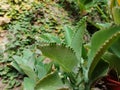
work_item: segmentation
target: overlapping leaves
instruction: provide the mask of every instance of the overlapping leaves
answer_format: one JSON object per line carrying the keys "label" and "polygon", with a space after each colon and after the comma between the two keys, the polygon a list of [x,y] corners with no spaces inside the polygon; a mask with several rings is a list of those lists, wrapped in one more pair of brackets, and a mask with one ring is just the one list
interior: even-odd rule
{"label": "overlapping leaves", "polygon": [[89,77],[91,77],[92,73],[99,61],[101,57],[104,53],[112,44],[117,38],[118,37],[120,36],[120,26],[114,26],[106,30],[99,31],[94,34],[92,38],[91,46],[91,50],[89,54],[89,62],[88,60],[89,67],[88,65],[89,69]]}

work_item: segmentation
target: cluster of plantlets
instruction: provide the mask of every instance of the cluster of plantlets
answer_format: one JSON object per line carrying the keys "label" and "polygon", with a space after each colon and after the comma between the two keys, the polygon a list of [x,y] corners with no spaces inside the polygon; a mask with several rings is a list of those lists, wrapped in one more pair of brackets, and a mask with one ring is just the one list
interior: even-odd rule
{"label": "cluster of plantlets", "polygon": [[[10,6],[9,10],[5,11],[1,11],[3,12],[2,14],[3,16],[6,15],[10,18],[11,18],[11,22],[9,24],[5,25],[2,26],[2,29],[8,30],[9,35],[8,36],[9,43],[6,46],[6,50],[0,54],[0,62],[2,69],[1,67],[0,74],[1,72],[0,76],[2,77],[3,84],[4,83],[8,84],[8,87],[5,88],[11,88],[16,87],[20,85],[23,78],[26,73],[23,73],[20,69],[20,67],[15,63],[17,62],[13,59],[13,55],[19,56],[23,54],[24,49],[28,49],[33,52],[37,51],[36,46],[36,44],[38,44],[40,40],[39,38],[40,38],[41,33],[45,33],[46,32],[56,34],[62,37],[62,26],[64,23],[72,25],[70,24],[73,23],[69,21],[71,21],[67,14],[67,12],[63,13],[64,9],[54,2],[52,1],[48,1],[42,2],[44,1],[37,2],[37,1],[26,3],[28,2],[21,2],[18,0],[21,3],[7,2]],[[3,54],[6,53],[7,53],[7,58],[4,58]],[[57,13],[61,13],[59,15],[55,14]],[[60,17],[63,19],[59,20],[59,18]],[[52,9],[56,9],[54,11],[54,13]],[[18,71],[16,71],[17,69]],[[19,71],[19,73],[17,72]],[[20,80],[18,79],[22,79]],[[52,15],[49,15],[50,14]],[[43,36],[44,38],[44,35]],[[33,37],[34,36],[36,37]],[[16,69],[13,69],[14,68]]]}

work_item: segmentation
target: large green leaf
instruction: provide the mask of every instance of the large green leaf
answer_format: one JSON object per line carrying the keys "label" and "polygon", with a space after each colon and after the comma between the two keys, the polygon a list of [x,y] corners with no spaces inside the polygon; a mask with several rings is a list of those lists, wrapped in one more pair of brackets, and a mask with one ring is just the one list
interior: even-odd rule
{"label": "large green leaf", "polygon": [[11,65],[18,71],[20,72],[18,73],[24,74],[24,71],[20,68],[19,64],[15,61],[14,61],[10,63],[12,64]]}
{"label": "large green leaf", "polygon": [[107,52],[103,55],[103,59],[109,63],[111,65],[109,66],[117,70],[117,71],[120,76],[120,58],[119,58],[115,55],[111,53]]}
{"label": "large green leaf", "polygon": [[34,90],[35,85],[35,81],[29,78],[24,77],[26,78],[24,78],[23,86],[24,90]]}
{"label": "large green leaf", "polygon": [[38,47],[42,52],[44,55],[51,59],[55,61],[66,71],[71,72],[73,69],[74,71],[74,69],[76,66],[78,62],[77,58],[76,58],[75,54],[72,49],[71,49],[67,47],[64,46],[66,45],[61,44],[63,45],[57,45],[53,43],[52,44],[44,46],[38,46]]}
{"label": "large green leaf", "polygon": [[116,43],[112,43],[114,44],[111,46],[112,51],[120,58],[120,38],[119,38],[114,42]]}
{"label": "large green leaf", "polygon": [[109,68],[109,64],[106,62],[102,60],[100,60],[94,70],[92,74],[89,82],[90,82],[90,85],[96,80],[106,75],[107,75]]}
{"label": "large green leaf", "polygon": [[111,45],[116,39],[116,38],[120,36],[120,26],[115,26],[111,27],[109,29],[105,30],[101,30],[95,33],[92,38],[91,47],[91,51],[89,53],[89,59],[88,63],[89,73],[89,78],[90,78],[92,73],[95,68],[101,57],[104,53]]}
{"label": "large green leaf", "polygon": [[69,47],[71,45],[73,34],[74,33],[72,29],[67,26],[64,26],[65,36],[65,42]]}
{"label": "large green leaf", "polygon": [[72,45],[71,46],[75,52],[78,59],[79,61],[81,58],[82,47],[83,41],[83,37],[86,27],[85,20],[81,21],[77,31],[75,33],[72,40]]}
{"label": "large green leaf", "polygon": [[30,77],[31,79],[36,80],[37,80],[38,77],[36,75],[34,69],[33,71],[33,67],[30,67],[28,64],[28,63],[23,62],[26,61],[22,58],[18,56],[13,56],[13,57],[16,62],[26,75]]}
{"label": "large green leaf", "polygon": [[28,66],[24,64],[20,64],[20,66],[21,68],[28,77],[36,81],[38,78],[38,77],[35,72],[34,70],[33,70]]}
{"label": "large green leaf", "polygon": [[52,73],[48,75],[41,80],[39,80],[35,87],[35,90],[58,90],[63,87],[64,87],[64,86],[62,82],[57,73],[57,72],[53,73]]}
{"label": "large green leaf", "polygon": [[[32,51],[28,49],[24,49],[22,53],[24,54],[22,56],[18,56],[14,55],[13,58],[14,59],[16,63],[28,77],[34,80],[37,80],[38,78],[34,70],[35,66],[35,57]],[[17,67],[16,68],[17,70]]]}

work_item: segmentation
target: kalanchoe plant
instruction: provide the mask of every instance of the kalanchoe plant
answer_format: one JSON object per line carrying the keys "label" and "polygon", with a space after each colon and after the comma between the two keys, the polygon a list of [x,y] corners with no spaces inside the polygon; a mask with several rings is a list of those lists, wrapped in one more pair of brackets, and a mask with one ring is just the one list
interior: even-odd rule
{"label": "kalanchoe plant", "polygon": [[[58,72],[62,74],[64,72],[67,78],[66,79],[64,82],[65,84],[67,81],[67,85],[69,83],[71,87],[67,86],[70,88],[68,90],[72,88],[74,90],[90,90],[94,82],[98,79],[102,77],[107,75],[109,68],[109,64],[106,62],[110,62],[105,60],[102,57],[104,54],[112,44],[120,35],[120,26],[113,26],[105,30],[101,30],[93,34],[90,44],[90,47],[87,53],[85,46],[83,43],[83,38],[86,27],[85,20],[82,20],[78,29],[74,33],[71,29],[67,28],[65,30],[65,40],[61,43],[49,43],[38,47],[42,52],[43,55],[49,58],[58,64],[61,69]],[[37,83],[37,90],[43,89],[44,90],[48,90],[44,88],[49,88],[49,86],[41,87]],[[45,78],[46,79],[46,83],[47,85],[47,80],[45,77],[43,82],[40,81],[41,84],[45,82]],[[56,84],[56,86],[59,90],[59,88]],[[54,78],[55,80],[55,77],[51,77]],[[53,86],[54,88],[53,84],[51,87]],[[84,52],[85,50],[86,52]],[[62,73],[61,71],[62,69]],[[55,88],[54,90],[56,90]]]}

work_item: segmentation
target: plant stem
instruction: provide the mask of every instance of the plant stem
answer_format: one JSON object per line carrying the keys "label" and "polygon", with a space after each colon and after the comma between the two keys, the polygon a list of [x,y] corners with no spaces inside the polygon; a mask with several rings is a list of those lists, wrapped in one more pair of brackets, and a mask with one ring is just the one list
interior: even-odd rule
{"label": "plant stem", "polygon": [[96,24],[92,22],[92,21],[87,19],[88,24],[89,23],[98,29],[100,29],[100,27]]}
{"label": "plant stem", "polygon": [[99,13],[101,13],[104,17],[107,22],[109,22],[109,20],[107,16],[105,14],[100,8],[97,4],[96,7],[98,9]]}
{"label": "plant stem", "polygon": [[85,90],[90,90],[90,84],[89,83],[85,83]]}
{"label": "plant stem", "polygon": [[82,84],[84,82],[84,78],[82,78],[82,80],[75,86],[79,87],[81,83]]}
{"label": "plant stem", "polygon": [[77,73],[75,78],[78,78],[79,74],[81,73],[82,69],[81,67],[77,68],[79,69]]}

